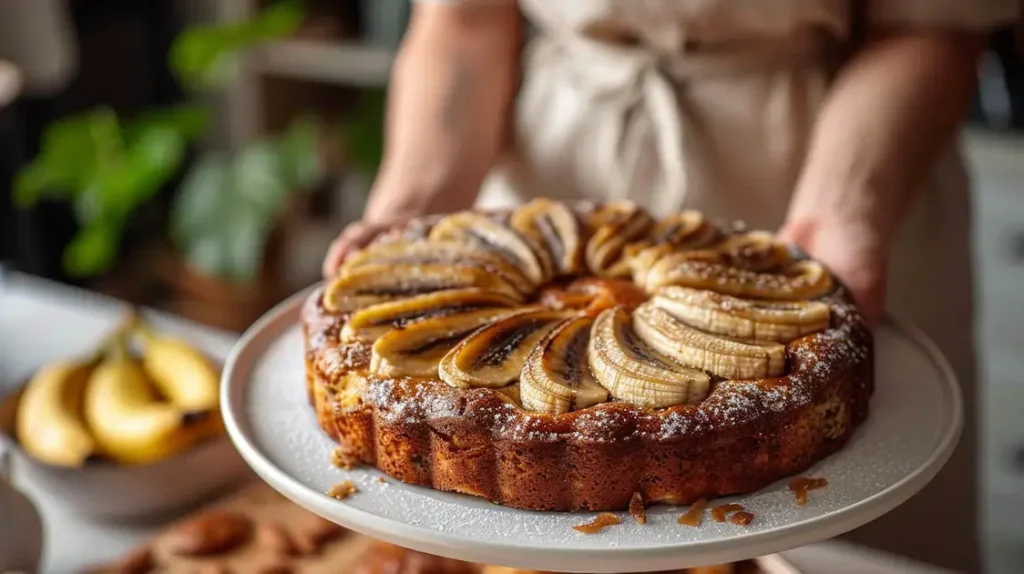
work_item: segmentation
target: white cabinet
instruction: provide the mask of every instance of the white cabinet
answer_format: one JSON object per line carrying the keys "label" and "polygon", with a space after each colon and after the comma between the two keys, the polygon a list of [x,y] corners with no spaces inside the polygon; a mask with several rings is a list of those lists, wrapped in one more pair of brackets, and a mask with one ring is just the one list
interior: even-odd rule
{"label": "white cabinet", "polygon": [[973,219],[979,338],[985,362],[993,355],[1024,355],[1024,139],[974,134],[970,134],[966,139],[965,149],[973,187]]}
{"label": "white cabinet", "polygon": [[[988,369],[989,375],[982,387],[982,400],[980,405],[982,441],[981,454],[983,483],[986,493],[1002,496],[1016,496],[1024,500],[1024,411],[1024,384],[1012,378],[1012,373],[1019,373],[1024,366],[1024,359],[1013,362],[995,363]],[[1015,517],[1015,528],[1024,534],[1024,511]],[[1006,370],[1013,367],[1013,371]]]}
{"label": "white cabinet", "polygon": [[1024,573],[1024,139],[977,133],[967,133],[964,149],[972,180],[978,356],[981,377],[979,381],[981,504],[983,510],[981,531],[987,572],[993,574]]}

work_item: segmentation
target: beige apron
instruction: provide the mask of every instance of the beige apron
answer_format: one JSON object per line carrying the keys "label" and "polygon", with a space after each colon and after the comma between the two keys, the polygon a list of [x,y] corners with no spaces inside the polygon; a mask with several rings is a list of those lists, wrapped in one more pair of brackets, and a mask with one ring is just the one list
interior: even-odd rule
{"label": "beige apron", "polygon": [[[517,102],[513,154],[487,178],[479,200],[481,207],[507,206],[540,195],[558,198],[633,199],[660,215],[692,207],[716,216],[744,220],[753,226],[775,230],[782,223],[817,111],[827,90],[829,45],[847,34],[849,6],[846,0],[519,0],[524,11],[539,31],[524,55],[525,74]],[[890,514],[848,535],[851,539],[967,572],[979,572],[975,480],[976,431],[967,182],[958,154],[953,149],[939,166],[906,224],[896,249],[890,279],[889,309],[923,328],[951,360],[968,397],[968,423],[959,447],[946,468],[920,495]],[[866,0],[869,22],[985,26],[1014,18],[1016,0]]]}

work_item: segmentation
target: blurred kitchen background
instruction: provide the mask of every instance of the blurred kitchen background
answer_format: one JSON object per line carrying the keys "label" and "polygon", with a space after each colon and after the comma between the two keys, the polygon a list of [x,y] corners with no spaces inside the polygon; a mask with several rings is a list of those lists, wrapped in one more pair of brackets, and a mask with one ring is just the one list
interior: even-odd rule
{"label": "blurred kitchen background", "polygon": [[[171,312],[219,329],[238,333],[276,302],[317,280],[322,255],[336,232],[359,215],[381,154],[384,92],[394,51],[404,29],[410,0],[315,0],[276,3],[254,0],[69,0],[67,13],[51,11],[63,3],[46,0],[0,0],[0,266]],[[981,69],[977,102],[963,138],[974,180],[980,349],[983,360],[983,494],[986,553],[991,572],[1024,572],[1024,298],[1024,28],[997,33]]]}

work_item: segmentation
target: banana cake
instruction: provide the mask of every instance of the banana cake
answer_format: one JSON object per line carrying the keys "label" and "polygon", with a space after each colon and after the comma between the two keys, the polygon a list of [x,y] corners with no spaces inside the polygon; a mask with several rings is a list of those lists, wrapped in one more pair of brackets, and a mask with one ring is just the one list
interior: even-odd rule
{"label": "banana cake", "polygon": [[646,503],[688,504],[696,500],[750,492],[803,470],[842,447],[867,414],[873,386],[872,335],[844,286],[822,265],[768,233],[719,224],[692,210],[657,220],[633,203],[579,204],[540,199],[503,213],[470,211],[417,220],[384,235],[346,260],[337,277],[312,292],[302,310],[308,394],[320,424],[349,462],[372,465],[399,481],[482,497],[499,504],[534,510],[623,510],[637,492]]}

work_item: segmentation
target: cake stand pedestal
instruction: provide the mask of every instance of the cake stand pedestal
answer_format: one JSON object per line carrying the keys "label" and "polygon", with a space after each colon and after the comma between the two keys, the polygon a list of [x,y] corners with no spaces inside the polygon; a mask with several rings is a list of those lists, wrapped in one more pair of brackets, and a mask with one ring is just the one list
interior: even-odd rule
{"label": "cake stand pedestal", "polygon": [[[227,429],[238,450],[254,471],[279,492],[303,507],[355,531],[408,548],[469,561],[551,571],[607,573],[665,570],[736,561],[766,555],[831,538],[871,521],[892,510],[923,488],[944,465],[958,441],[963,422],[961,393],[949,365],[931,343],[915,329],[890,318],[875,331],[876,388],[869,417],[841,451],[815,464],[805,475],[828,478],[829,487],[811,492],[806,506],[797,506],[784,480],[751,494],[715,500],[715,504],[737,501],[757,516],[749,526],[713,522],[708,515],[697,529],[675,523],[685,507],[658,506],[648,509],[648,523],[640,526],[622,512],[622,523],[592,535],[582,535],[570,527],[589,521],[596,513],[550,513],[525,511],[495,505],[481,499],[402,484],[369,467],[343,471],[330,464],[333,442],[322,432],[307,401],[299,311],[308,290],[291,297],[266,314],[241,337],[224,368],[221,399]],[[340,502],[324,494],[343,479],[355,482],[360,492]]]}

